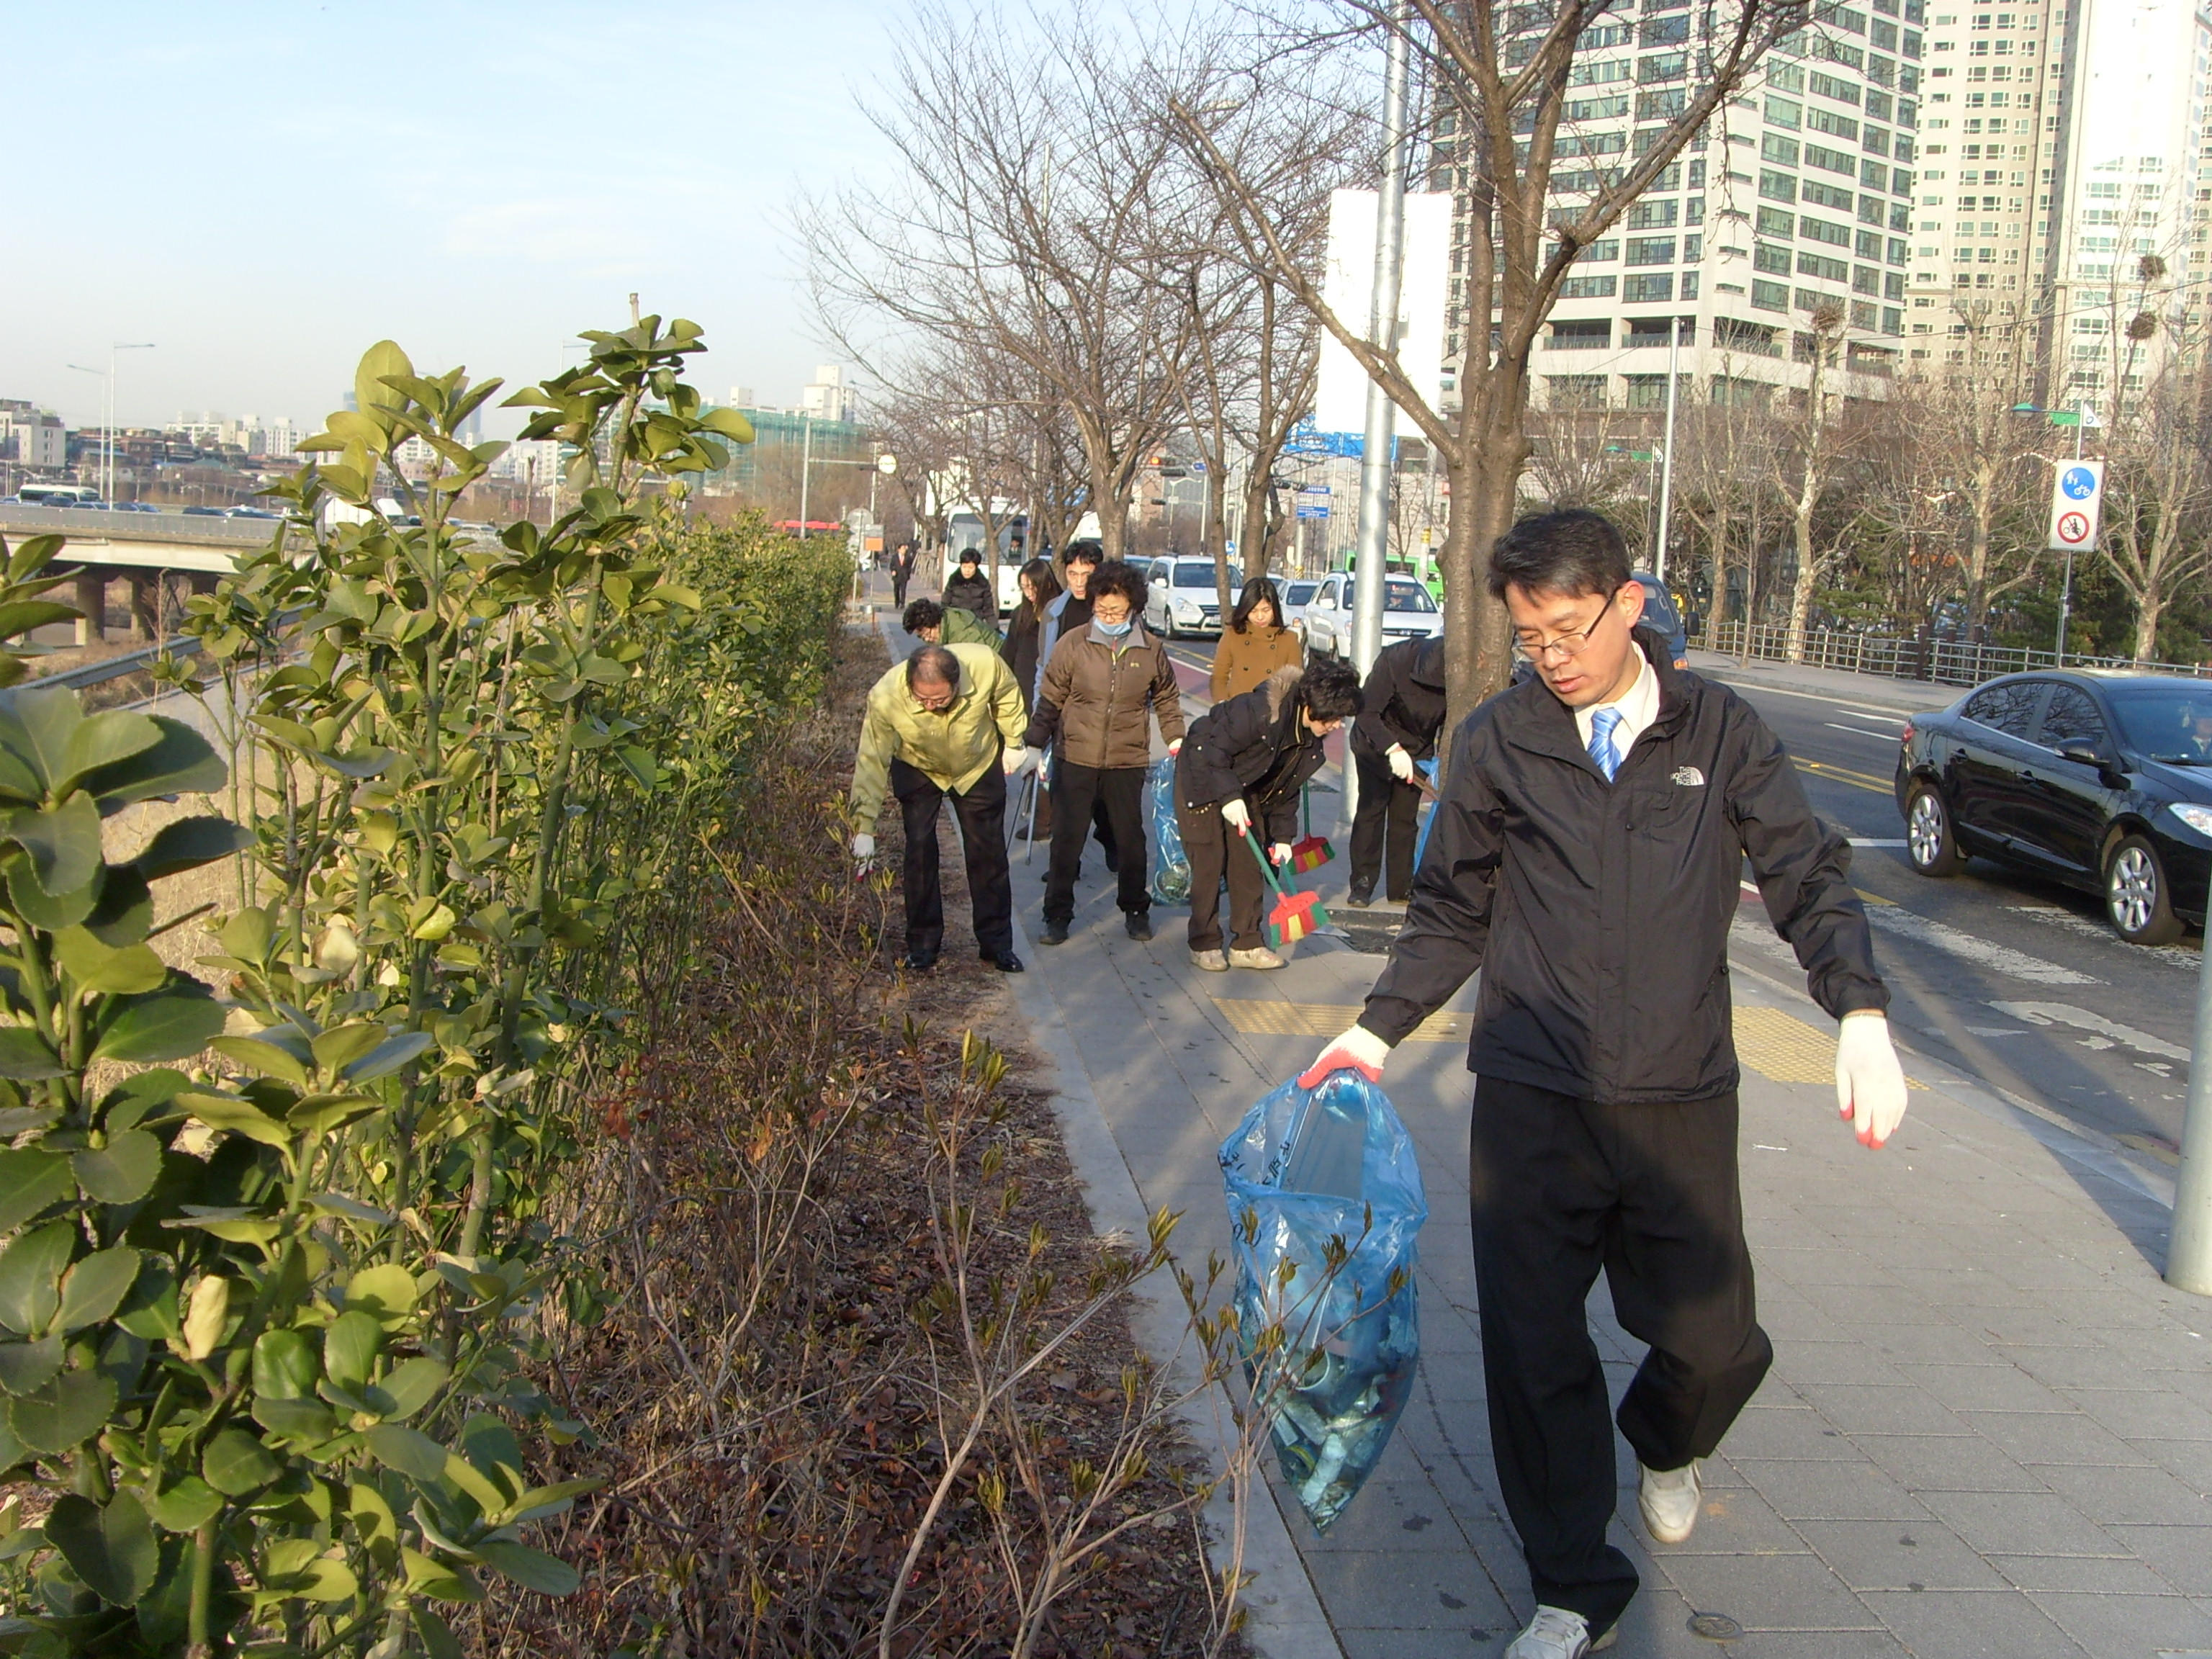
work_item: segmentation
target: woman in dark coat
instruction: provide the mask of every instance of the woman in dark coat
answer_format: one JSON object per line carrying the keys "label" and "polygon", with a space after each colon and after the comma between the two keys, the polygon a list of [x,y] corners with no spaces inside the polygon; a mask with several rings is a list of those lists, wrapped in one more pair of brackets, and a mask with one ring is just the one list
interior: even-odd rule
{"label": "woman in dark coat", "polygon": [[[1062,592],[1049,558],[1032,559],[1022,567],[1018,580],[1022,598],[1012,615],[1001,653],[1020,686],[1026,706],[1033,708],[1046,610]],[[1049,840],[1052,823],[1049,794],[1042,794],[1036,805],[1034,827],[1024,821],[1015,833],[1040,841]]]}
{"label": "woman in dark coat", "polygon": [[1000,617],[991,580],[982,574],[980,551],[973,547],[963,550],[959,556],[957,572],[946,584],[941,600],[947,608],[957,607],[969,611],[996,632]]}

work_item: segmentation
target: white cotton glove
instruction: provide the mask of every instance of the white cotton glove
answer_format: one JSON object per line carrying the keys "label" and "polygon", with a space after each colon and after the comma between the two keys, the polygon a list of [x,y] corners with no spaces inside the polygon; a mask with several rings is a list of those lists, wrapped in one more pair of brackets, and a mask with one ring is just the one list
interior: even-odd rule
{"label": "white cotton glove", "polygon": [[852,856],[865,873],[872,865],[876,846],[875,839],[872,835],[862,833],[854,836],[851,844]]}
{"label": "white cotton glove", "polygon": [[1331,1042],[1312,1065],[1297,1080],[1301,1088],[1315,1088],[1332,1073],[1342,1069],[1356,1069],[1373,1083],[1378,1084],[1391,1047],[1382,1038],[1357,1024]]}
{"label": "white cotton glove", "polygon": [[1171,759],[1178,757],[1184,740],[1179,738],[1167,744],[1166,754]]}
{"label": "white cotton glove", "polygon": [[1223,803],[1220,809],[1222,819],[1240,835],[1249,832],[1251,820],[1249,806],[1243,798],[1239,797]]}
{"label": "white cotton glove", "polygon": [[1886,1017],[1877,1012],[1847,1014],[1840,1023],[1836,1065],[1837,1091],[1840,1116],[1853,1122],[1859,1141],[1871,1149],[1881,1147],[1896,1130],[1906,1110],[1907,1085],[1889,1035]]}
{"label": "white cotton glove", "polygon": [[1292,855],[1292,849],[1290,844],[1278,842],[1271,844],[1268,852],[1270,861],[1276,866],[1287,865]]}
{"label": "white cotton glove", "polygon": [[1394,775],[1401,782],[1411,782],[1414,777],[1415,766],[1408,752],[1400,744],[1393,744],[1386,751],[1386,759]]}
{"label": "white cotton glove", "polygon": [[1002,767],[1005,775],[1011,777],[1020,776],[1036,768],[1042,758],[1041,751],[1036,748],[1025,746],[1016,750],[1006,750],[1002,757]]}

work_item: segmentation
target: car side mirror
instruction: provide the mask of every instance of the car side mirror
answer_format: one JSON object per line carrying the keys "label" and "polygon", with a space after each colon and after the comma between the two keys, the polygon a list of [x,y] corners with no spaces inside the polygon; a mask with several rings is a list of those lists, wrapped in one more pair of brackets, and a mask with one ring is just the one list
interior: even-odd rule
{"label": "car side mirror", "polygon": [[2085,739],[2076,738],[2060,743],[2056,751],[2060,758],[2097,769],[2101,781],[2115,785],[2124,778],[2117,762],[2098,744]]}

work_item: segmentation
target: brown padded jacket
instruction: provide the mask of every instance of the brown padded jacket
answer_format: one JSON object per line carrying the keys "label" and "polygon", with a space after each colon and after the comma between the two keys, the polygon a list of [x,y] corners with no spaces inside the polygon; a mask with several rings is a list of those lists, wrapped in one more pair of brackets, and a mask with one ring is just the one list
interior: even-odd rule
{"label": "brown padded jacket", "polygon": [[1217,703],[1259,687],[1278,668],[1300,666],[1303,661],[1303,640],[1296,632],[1280,628],[1236,629],[1224,628],[1216,651],[1211,677],[1212,698]]}
{"label": "brown padded jacket", "polygon": [[1040,748],[1056,741],[1060,760],[1080,766],[1109,769],[1147,767],[1151,762],[1151,723],[1157,717],[1164,741],[1173,744],[1184,735],[1179,687],[1164,644],[1139,622],[1118,645],[1109,647],[1089,625],[1060,638],[1045,668],[1025,738],[1029,746]]}

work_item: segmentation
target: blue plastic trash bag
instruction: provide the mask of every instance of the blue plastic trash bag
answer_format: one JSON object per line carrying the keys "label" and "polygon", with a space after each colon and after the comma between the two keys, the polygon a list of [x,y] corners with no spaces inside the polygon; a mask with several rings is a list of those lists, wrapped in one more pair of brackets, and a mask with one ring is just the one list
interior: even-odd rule
{"label": "blue plastic trash bag", "polygon": [[[1428,1212],[1415,1149],[1404,1124],[1381,1089],[1350,1070],[1336,1072],[1310,1091],[1286,1083],[1253,1108],[1219,1152],[1238,1266],[1237,1311],[1256,1405],[1269,1415],[1283,1474],[1318,1530],[1329,1527],[1378,1462],[1409,1397],[1418,1358],[1417,1235]],[[1334,1273],[1327,1263],[1334,1240],[1349,1255]],[[1279,1346],[1261,1339],[1279,1326]]]}
{"label": "blue plastic trash bag", "polygon": [[[1414,868],[1418,868],[1425,851],[1426,842],[1436,817],[1437,802],[1434,798],[1425,798],[1419,810],[1419,825],[1414,854]],[[1415,763],[1416,769],[1433,788],[1437,769],[1437,762],[1431,759]]]}
{"label": "blue plastic trash bag", "polygon": [[1191,894],[1191,869],[1180,833],[1174,799],[1175,759],[1164,757],[1152,765],[1148,786],[1152,818],[1150,893],[1154,902],[1164,904],[1188,904]]}

